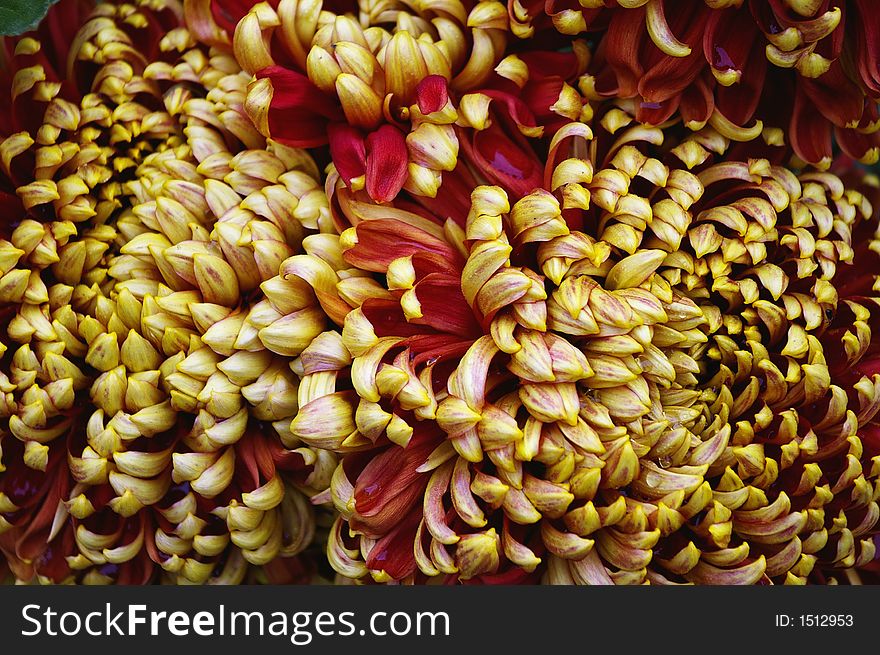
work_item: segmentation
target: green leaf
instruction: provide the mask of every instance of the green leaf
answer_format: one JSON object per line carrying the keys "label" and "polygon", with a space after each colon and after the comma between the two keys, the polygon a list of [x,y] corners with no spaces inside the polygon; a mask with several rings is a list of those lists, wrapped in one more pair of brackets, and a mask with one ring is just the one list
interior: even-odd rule
{"label": "green leaf", "polygon": [[36,28],[47,13],[50,6],[59,0],[0,0],[0,35],[18,35]]}

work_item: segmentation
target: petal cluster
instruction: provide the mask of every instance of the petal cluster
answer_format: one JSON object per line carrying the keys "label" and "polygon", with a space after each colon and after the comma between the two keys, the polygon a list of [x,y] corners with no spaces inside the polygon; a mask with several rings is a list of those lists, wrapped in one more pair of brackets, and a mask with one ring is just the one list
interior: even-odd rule
{"label": "petal cluster", "polygon": [[0,139],[0,572],[22,583],[653,584],[857,584],[877,581],[880,537],[880,182],[869,168],[878,158],[878,18],[863,0],[514,0],[326,0],[142,0],[98,3],[61,0],[36,31],[5,41]]}
{"label": "petal cluster", "polygon": [[708,123],[731,138],[749,141],[758,132],[769,143],[787,143],[801,160],[827,169],[833,158],[832,137],[847,154],[868,163],[876,163],[880,149],[878,138],[878,42],[880,19],[868,1],[730,0],[604,0],[572,2],[510,0],[508,6],[513,34],[527,38],[542,30],[552,29],[568,35],[588,33],[597,39],[596,64],[582,80],[583,91],[592,97],[635,97],[641,102],[637,119],[659,125],[679,111],[687,124],[698,129]]}
{"label": "petal cluster", "polygon": [[[305,550],[315,533],[314,511],[305,497],[327,486],[334,456],[304,448],[285,449],[269,422],[296,414],[298,380],[289,367],[290,358],[325,328],[325,319],[310,291],[294,297],[266,285],[289,255],[303,251],[329,213],[313,160],[305,152],[266,141],[245,116],[244,105],[249,78],[231,55],[197,44],[174,3],[102,4],[92,9],[67,1],[52,16],[46,30],[20,38],[13,47],[12,128],[1,144],[4,186],[11,192],[6,238],[0,241],[0,300],[2,304],[0,547],[20,580],[144,583],[165,576],[180,582],[241,582],[250,569]],[[53,51],[52,28],[71,31],[69,51]],[[288,330],[299,336],[278,346],[278,335]],[[295,307],[296,318],[282,320]]]}
{"label": "petal cluster", "polygon": [[[523,195],[499,185],[475,185],[466,216],[419,213],[397,206],[375,213],[332,173],[328,183],[344,267],[325,258],[319,300],[343,328],[325,333],[302,354],[321,362],[320,369],[304,368],[305,381],[334,370],[334,384],[303,406],[289,428],[300,440],[343,454],[329,492],[339,515],[328,549],[331,562],[342,576],[413,582],[437,576],[459,581],[585,584],[690,583],[706,584],[807,583],[818,569],[862,567],[874,559],[880,455],[873,422],[880,404],[880,373],[875,362],[877,230],[867,196],[829,172],[794,173],[763,158],[735,159],[733,143],[712,131],[696,135],[678,123],[662,129],[638,124],[624,103],[601,107],[593,128],[573,121],[558,130],[550,141],[543,186]],[[342,291],[352,264],[374,272],[384,287],[356,297]]]}
{"label": "petal cluster", "polygon": [[[236,57],[256,78],[249,91],[247,110],[262,133],[288,145],[311,146],[327,143],[348,183],[367,190],[372,198],[380,202],[393,199],[404,186],[436,193],[442,173],[455,167],[458,144],[451,124],[457,118],[447,99],[447,85],[456,91],[476,88],[488,78],[503,53],[507,38],[507,13],[502,3],[488,0],[469,6],[459,0],[413,5],[399,3],[352,6],[360,15],[324,10],[320,2],[280,2],[275,9],[265,2],[254,5],[235,27],[232,42]],[[438,78],[434,84],[421,84],[428,77]]]}

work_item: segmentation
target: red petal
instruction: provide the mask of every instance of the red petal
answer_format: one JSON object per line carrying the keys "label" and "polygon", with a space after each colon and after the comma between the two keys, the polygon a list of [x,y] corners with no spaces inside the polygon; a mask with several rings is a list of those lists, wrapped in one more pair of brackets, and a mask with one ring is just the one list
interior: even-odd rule
{"label": "red petal", "polygon": [[855,0],[855,14],[852,18],[854,23],[856,36],[855,45],[856,57],[862,82],[875,96],[880,93],[880,12],[877,11],[876,0]]}
{"label": "red petal", "polygon": [[377,337],[393,336],[398,337],[409,337],[436,334],[430,326],[420,325],[408,322],[397,300],[369,298],[361,306],[362,312],[372,325]]}
{"label": "red petal", "polygon": [[367,137],[366,173],[366,191],[375,202],[387,202],[393,200],[402,188],[407,178],[408,153],[404,136],[400,130],[390,125],[383,125]]}
{"label": "red petal", "polygon": [[843,151],[852,158],[859,160],[863,159],[871,150],[880,147],[880,133],[876,132],[872,133],[864,133],[854,129],[836,127],[834,131],[838,143]]}
{"label": "red petal", "polygon": [[65,558],[76,553],[78,548],[75,542],[75,533],[72,525],[68,524],[59,535],[57,535],[51,544],[44,544],[45,549],[33,563],[35,572],[39,575],[52,580],[56,583],[60,583],[71,574],[71,570]]}
{"label": "red petal", "polygon": [[748,11],[727,9],[711,12],[705,27],[702,43],[704,57],[717,71],[733,70],[746,71],[747,63],[754,51],[759,52],[761,59],[765,58],[764,51],[761,43],[754,43],[762,38],[753,18]]}
{"label": "red petal", "polygon": [[858,122],[862,116],[865,102],[864,94],[857,84],[847,77],[841,61],[833,61],[828,71],[817,79],[799,78],[798,85],[803,88],[815,112],[819,112],[838,127],[844,127],[848,124]]}
{"label": "red petal", "polygon": [[[792,115],[794,99],[796,93],[797,77],[788,70],[768,65],[763,90],[754,116],[761,119],[766,127],[773,127],[780,128],[787,132]],[[734,93],[721,93],[716,91],[716,107],[721,114],[733,121],[733,117],[738,117],[742,107],[739,103]],[[745,120],[742,125],[749,125],[752,120]],[[788,136],[785,141],[788,145]]]}
{"label": "red petal", "polygon": [[[472,338],[463,341],[453,336],[445,334],[436,335],[419,335],[408,338],[405,342],[401,343],[401,347],[408,347],[413,354],[413,366],[416,368],[424,364],[441,362],[445,360],[456,361],[461,358],[473,342]],[[447,382],[443,381],[441,386],[445,387]]]}
{"label": "red petal", "polygon": [[706,123],[714,110],[715,102],[713,93],[714,79],[709,80],[709,75],[704,74],[682,93],[679,110],[683,120],[686,124],[691,122]]}
{"label": "red petal", "polygon": [[466,301],[461,291],[460,278],[433,272],[415,285],[416,295],[420,304],[422,318],[412,320],[412,322],[429,325],[440,331],[466,337],[478,338],[482,333],[479,323],[475,319],[473,311]]}
{"label": "red petal", "polygon": [[638,81],[638,92],[646,100],[652,102],[662,102],[680,93],[692,84],[706,64],[699,42],[703,34],[710,11],[700,2],[693,9],[677,11],[669,16],[669,27],[678,38],[691,47],[691,54],[684,57],[673,57],[665,54],[651,42],[647,43],[645,53],[641,60],[646,72]]}
{"label": "red petal", "polygon": [[635,94],[636,89],[634,84],[625,88],[621,88],[621,77],[615,69],[609,64],[606,54],[608,50],[608,39],[601,39],[597,48],[595,54],[590,64],[588,72],[593,79],[593,83],[596,93],[602,97],[615,97],[628,98]]}
{"label": "red petal", "polygon": [[444,273],[457,276],[460,274],[462,262],[448,259],[442,255],[428,252],[414,253],[412,260],[413,266],[416,273],[416,279],[421,279],[432,273]]}
{"label": "red petal", "polygon": [[429,477],[416,471],[425,461],[428,456],[437,445],[438,438],[423,433],[414,435],[407,447],[392,446],[372,458],[358,477],[354,487],[355,515],[351,521],[353,528],[373,537],[379,537],[389,531],[421,498]]}
{"label": "red petal", "polygon": [[313,147],[327,143],[327,123],[334,121],[342,121],[344,117],[340,109],[334,101],[322,92],[304,75],[280,66],[271,66],[255,73],[258,79],[269,78],[272,83],[273,93],[268,116],[269,128],[272,138],[287,145],[295,147]]}
{"label": "red petal", "polygon": [[511,203],[519,199],[541,185],[542,179],[542,167],[530,149],[525,148],[513,140],[513,130],[504,130],[497,120],[488,128],[473,135],[472,141],[466,138],[460,138],[460,143],[468,158],[491,183],[500,185],[512,196]]}
{"label": "red petal", "polygon": [[69,485],[69,478],[60,472],[61,466],[52,466],[47,468],[46,479],[45,495],[41,494],[40,504],[34,507],[35,512],[31,515],[25,528],[16,545],[16,555],[25,560],[36,560],[43,555],[49,546],[47,541],[54,519],[55,514],[61,499],[66,497]]}
{"label": "red petal", "polygon": [[550,109],[558,100],[563,87],[564,81],[560,76],[549,76],[535,81],[530,80],[522,90],[522,99],[529,109],[541,124],[545,124],[550,120],[560,118],[557,114],[553,113]]}
{"label": "red petal", "polygon": [[484,94],[492,99],[492,124],[486,129],[475,133],[459,132],[459,141],[470,162],[476,165],[480,173],[494,183],[504,187],[514,202],[542,184],[542,165],[535,155],[531,145],[521,133],[520,128],[531,128],[536,126],[534,115],[522,100],[510,94],[491,90],[482,90]]}
{"label": "red petal", "polygon": [[444,172],[440,189],[435,198],[416,196],[415,200],[423,207],[430,211],[433,216],[445,219],[450,218],[461,227],[465,227],[468,214],[470,210],[470,199],[471,191],[479,184],[474,178],[464,157],[460,157],[456,167],[452,172]]}
{"label": "red petal", "polygon": [[806,162],[817,163],[823,160],[832,158],[832,125],[813,106],[802,85],[798,83],[789,131],[791,145],[797,155]]}
{"label": "red petal", "polygon": [[521,99],[511,94],[492,90],[484,90],[483,93],[493,99],[493,109],[499,113],[503,112],[519,127],[534,127],[538,124],[528,105]]}
{"label": "red petal", "polygon": [[565,80],[573,80],[581,73],[577,56],[572,52],[532,51],[518,54],[519,58],[526,63],[529,70],[529,80],[539,80],[546,77],[559,77]]}
{"label": "red petal", "polygon": [[239,440],[235,445],[236,460],[240,463],[236,468],[235,480],[243,492],[250,492],[268,482],[275,474],[275,462],[270,444],[262,433],[254,430],[248,433],[245,438]]}
{"label": "red petal", "polygon": [[[766,79],[767,65],[766,59],[762,56],[751,59],[741,82],[728,87],[720,85],[715,85],[715,102],[722,114],[735,124],[743,126],[748,125],[752,121],[767,85]],[[766,118],[764,114],[760,113],[762,119]]]}
{"label": "red petal", "polygon": [[382,273],[386,272],[389,264],[395,259],[418,253],[432,253],[453,262],[461,262],[461,256],[446,242],[416,227],[391,219],[376,219],[362,222],[356,228],[358,243],[344,252],[344,257],[351,265],[365,270]]}
{"label": "red petal", "polygon": [[764,52],[763,40],[749,12],[726,10],[712,12],[707,25],[703,43],[704,56],[716,70],[737,70],[743,72],[740,81],[728,87],[719,84],[715,85],[716,102],[726,117],[737,125],[746,125],[751,122],[764,90],[768,63]]}
{"label": "red petal", "polygon": [[[64,78],[66,74],[68,52],[67,49],[73,40],[76,34],[93,10],[93,3],[80,0],[62,0],[50,8],[47,14],[40,23],[36,31],[40,34],[39,38],[43,56],[47,57],[56,71]],[[16,37],[16,41],[22,37]]]}
{"label": "red petal", "polygon": [[[675,112],[679,107],[682,101],[682,97],[677,95],[661,102],[651,102],[643,101],[639,103],[635,118],[640,122],[652,125],[658,125],[668,120]],[[692,89],[696,84],[691,87]]]}
{"label": "red petal", "polygon": [[646,38],[646,27],[645,8],[640,8],[629,10],[620,10],[615,12],[603,41],[605,46],[604,52],[606,61],[616,74],[620,97],[631,97],[637,94],[639,79],[643,76],[644,70],[640,61],[640,49],[643,42]]}
{"label": "red petal", "polygon": [[346,184],[350,186],[352,180],[365,174],[366,168],[366,152],[364,138],[358,130],[346,124],[336,124],[329,125],[328,133],[331,156],[338,172]]}
{"label": "red petal", "polygon": [[445,77],[438,75],[430,75],[422,80],[417,86],[416,91],[416,97],[419,110],[426,115],[440,110],[445,106],[448,100],[448,84]]}
{"label": "red petal", "polygon": [[392,531],[377,541],[366,560],[367,567],[374,571],[382,570],[394,579],[399,580],[415,572],[416,566],[413,546],[418,525],[422,515],[421,511],[412,511],[404,516],[398,517],[399,523]]}
{"label": "red petal", "polygon": [[[238,23],[256,3],[249,0],[211,0],[211,7],[212,13],[217,24],[231,36],[234,32],[235,28]],[[277,1],[270,4],[277,5]]]}

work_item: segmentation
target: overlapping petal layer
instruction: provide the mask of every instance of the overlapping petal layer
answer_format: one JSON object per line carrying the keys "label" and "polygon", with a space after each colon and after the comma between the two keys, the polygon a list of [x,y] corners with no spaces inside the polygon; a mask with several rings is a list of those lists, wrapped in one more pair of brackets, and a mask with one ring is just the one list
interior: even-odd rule
{"label": "overlapping petal layer", "polygon": [[[322,334],[301,355],[303,384],[315,388],[289,426],[294,437],[343,454],[329,496],[340,515],[328,548],[331,564],[345,577],[414,581],[437,576],[457,581],[583,583],[807,583],[818,569],[864,566],[874,558],[880,454],[874,435],[880,388],[873,333],[877,328],[877,229],[867,197],[830,173],[794,173],[761,157],[736,159],[739,146],[710,129],[695,134],[677,122],[660,129],[636,123],[632,104],[602,106],[593,128],[573,121],[552,135],[541,186],[526,193],[489,182],[476,161],[463,159],[475,181],[468,214],[442,214],[443,203],[375,205],[331,173],[327,191],[341,233],[333,257],[294,258],[282,265],[282,278],[309,279],[326,311],[340,328]],[[349,293],[352,266],[376,274]]]}
{"label": "overlapping petal layer", "polygon": [[[249,114],[263,134],[288,145],[313,147],[328,143],[340,174],[353,189],[364,188],[377,203],[392,200],[403,189],[433,198],[445,173],[454,169],[460,146],[454,124],[469,121],[457,104],[463,94],[488,87],[499,90],[492,80],[513,78],[517,93],[533,77],[527,94],[555,94],[544,110],[557,101],[563,81],[557,70],[545,72],[539,52],[529,63],[515,56],[502,59],[507,45],[508,19],[505,7],[496,1],[423,3],[384,2],[325,8],[322,3],[294,1],[254,4],[236,26],[232,40],[233,51],[245,69],[255,74],[246,105]],[[576,118],[581,105],[573,110]]]}
{"label": "overlapping petal layer", "polygon": [[6,42],[8,109],[0,113],[0,564],[19,581],[94,583],[308,582],[329,564],[340,583],[593,584],[851,584],[876,580],[880,481],[880,245],[878,180],[858,165],[877,160],[876,18],[862,1],[622,0],[532,2],[367,0],[149,0],[98,4],[62,0],[36,32]]}
{"label": "overlapping petal layer", "polygon": [[550,28],[571,35],[587,32],[597,39],[597,56],[588,75],[582,79],[582,90],[594,97],[631,97],[639,99],[638,120],[659,125],[677,112],[698,129],[708,122],[733,138],[750,139],[752,132],[761,132],[768,143],[786,142],[800,159],[826,169],[832,162],[832,134],[847,154],[868,163],[875,163],[880,153],[877,106],[880,17],[866,0],[809,1],[785,0],[599,0],[588,2],[511,0],[508,4],[512,33],[529,38],[538,30]]}
{"label": "overlapping petal layer", "polygon": [[[241,582],[253,566],[298,553],[310,545],[315,531],[314,512],[305,497],[326,487],[334,465],[331,453],[303,448],[286,449],[266,423],[296,414],[297,379],[287,364],[325,325],[311,291],[281,298],[266,284],[286,258],[305,249],[329,214],[313,161],[305,152],[266,141],[247,119],[243,107],[249,78],[230,55],[196,44],[176,3],[102,4],[87,10],[73,2],[62,2],[39,32],[18,39],[13,46],[12,113],[0,151],[9,206],[0,272],[2,315],[0,547],[19,580],[145,583],[165,574],[178,582]],[[278,348],[279,333],[297,335]],[[279,321],[294,306],[296,319]]]}

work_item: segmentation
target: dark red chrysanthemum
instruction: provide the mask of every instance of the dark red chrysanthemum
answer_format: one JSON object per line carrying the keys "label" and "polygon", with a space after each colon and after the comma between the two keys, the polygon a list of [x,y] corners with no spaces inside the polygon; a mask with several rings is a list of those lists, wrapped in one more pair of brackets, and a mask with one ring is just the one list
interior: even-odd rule
{"label": "dark red chrysanthemum", "polygon": [[637,118],[644,123],[659,124],[678,113],[697,130],[707,123],[730,139],[749,140],[761,132],[768,143],[786,141],[802,160],[826,168],[833,158],[832,137],[845,153],[864,162],[875,163],[880,155],[878,62],[880,58],[880,16],[866,0],[747,0],[648,0],[636,3],[607,0],[581,4],[555,0],[527,2],[512,0],[508,4],[515,32],[527,36],[548,17],[556,28],[567,34],[588,33],[597,40],[597,56],[582,86],[591,96],[636,98],[639,102]]}

